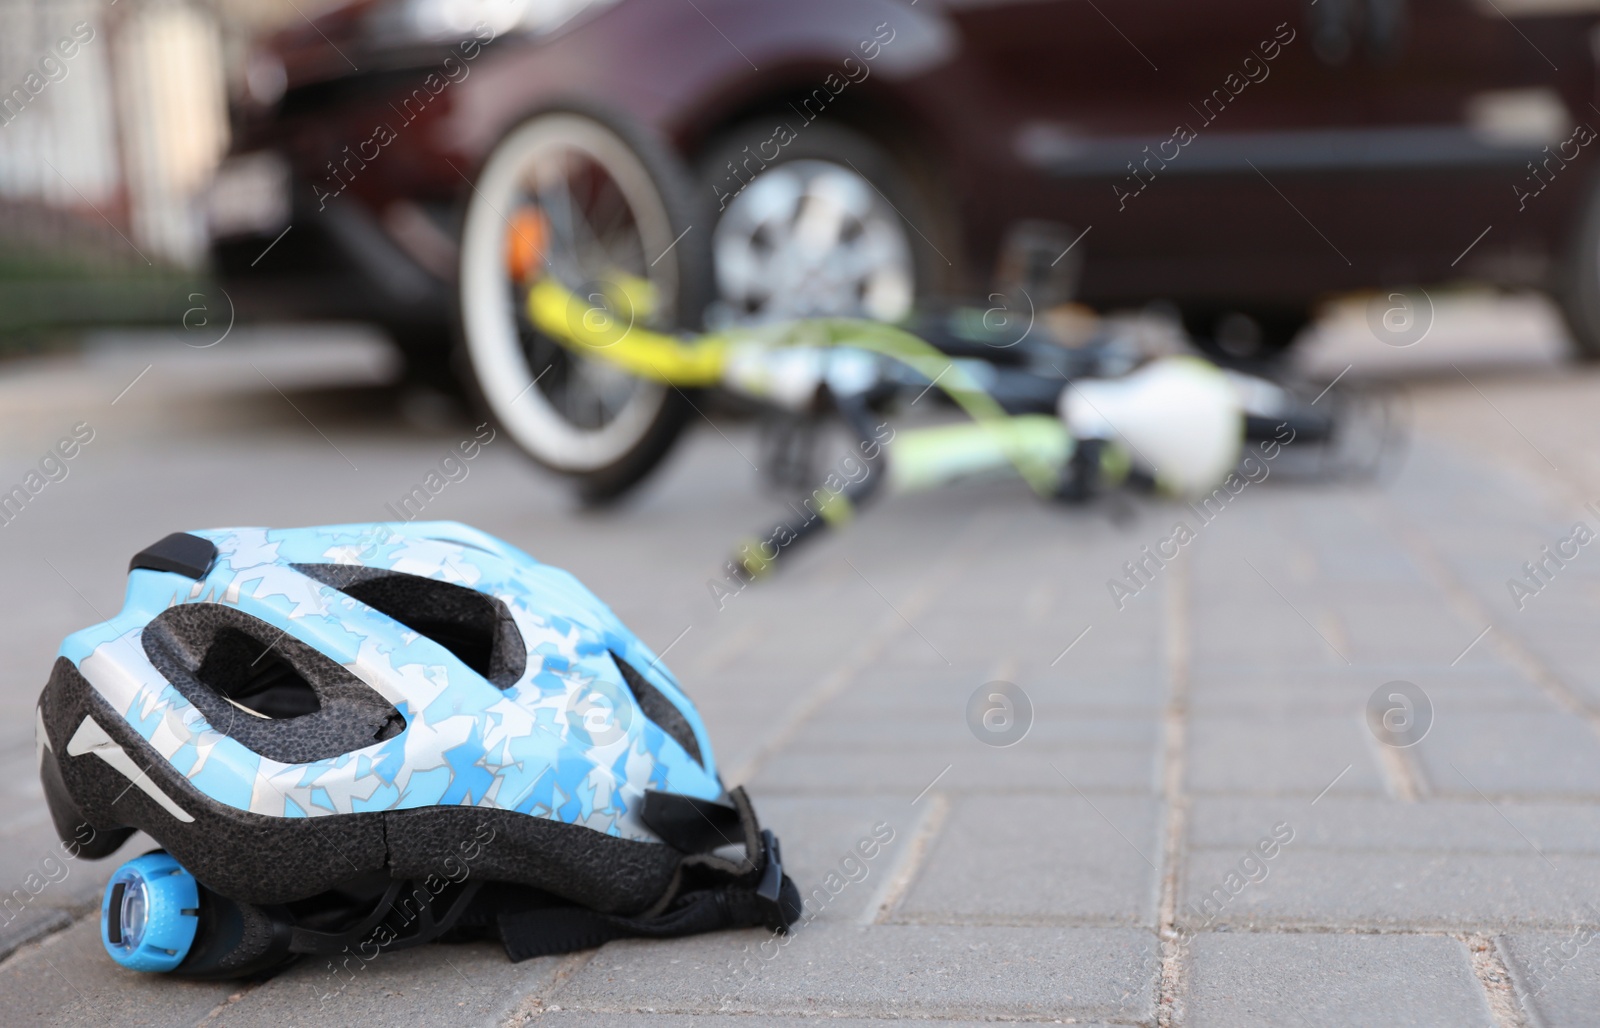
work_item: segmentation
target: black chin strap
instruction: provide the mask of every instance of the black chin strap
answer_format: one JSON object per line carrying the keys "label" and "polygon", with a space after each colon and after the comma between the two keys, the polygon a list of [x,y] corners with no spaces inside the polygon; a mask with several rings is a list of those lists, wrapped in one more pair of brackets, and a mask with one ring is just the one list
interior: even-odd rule
{"label": "black chin strap", "polygon": [[[283,962],[296,953],[321,955],[337,960],[412,947],[441,938],[499,937],[512,961],[591,948],[620,937],[671,938],[724,929],[758,927],[784,932],[800,917],[802,904],[797,887],[783,871],[778,841],[770,830],[761,829],[743,788],[729,791],[730,804],[714,803],[676,794],[647,792],[640,817],[668,845],[685,854],[668,888],[651,908],[633,916],[604,913],[568,903],[536,889],[504,883],[450,882],[441,888],[415,881],[392,881],[374,906],[351,912],[344,930],[317,930],[295,925],[285,910],[271,913],[215,897],[213,902],[237,908],[232,948],[218,942],[217,960],[192,958],[179,971],[189,977],[220,977]],[[744,852],[735,859],[717,855],[716,850],[738,846]],[[267,927],[256,931],[252,917]]]}
{"label": "black chin strap", "polygon": [[[798,889],[782,870],[778,843],[771,830],[760,830],[758,859],[742,864],[750,869],[736,875],[716,865],[733,863],[709,856],[687,858],[664,909],[631,917],[607,914],[574,905],[502,912],[496,922],[502,942],[511,961],[596,947],[614,939],[631,937],[670,938],[729,928],[762,927],[783,932],[798,919],[802,908]],[[692,878],[699,887],[683,887]]]}

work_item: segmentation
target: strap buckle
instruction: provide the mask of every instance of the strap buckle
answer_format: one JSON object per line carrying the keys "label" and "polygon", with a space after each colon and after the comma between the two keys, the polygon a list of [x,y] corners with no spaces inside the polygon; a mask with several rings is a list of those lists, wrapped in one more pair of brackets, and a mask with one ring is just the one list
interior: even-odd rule
{"label": "strap buckle", "polygon": [[[763,923],[774,931],[787,931],[789,926],[798,916],[798,910],[789,911],[783,901],[785,878],[781,862],[781,854],[778,840],[770,829],[764,829],[760,832],[762,865],[761,876],[754,893],[760,910],[764,913]],[[790,906],[795,904],[792,897]]]}

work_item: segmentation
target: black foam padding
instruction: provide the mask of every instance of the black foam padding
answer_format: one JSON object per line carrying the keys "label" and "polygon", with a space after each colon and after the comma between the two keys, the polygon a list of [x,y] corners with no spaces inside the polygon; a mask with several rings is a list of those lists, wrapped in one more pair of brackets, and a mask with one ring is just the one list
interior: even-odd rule
{"label": "black foam padding", "polygon": [[[579,825],[498,809],[462,807],[387,811],[389,825],[390,873],[395,877],[425,878],[429,874],[447,874],[465,867],[474,878],[521,883],[601,911],[628,914],[645,910],[667,890],[682,854],[663,844],[623,839]],[[464,852],[476,857],[466,861]]]}
{"label": "black foam padding", "polygon": [[[141,637],[146,655],[167,680],[204,715],[211,726],[260,755],[286,763],[304,763],[345,754],[398,734],[405,727],[402,715],[388,700],[342,665],[280,629],[231,605],[212,603],[186,603],[170,607],[149,621]],[[252,710],[275,716],[259,717],[234,705],[230,699]]]}
{"label": "black foam padding", "polygon": [[735,807],[680,794],[646,790],[640,816],[647,826],[672,847],[687,853],[704,853],[726,845],[742,845],[746,840],[739,812]]}
{"label": "black foam padding", "polygon": [[[131,828],[146,831],[203,884],[226,896],[256,904],[278,903],[327,891],[346,879],[386,867],[385,825],[382,813],[331,815],[303,818],[273,817],[235,809],[205,796],[152,747],[99,695],[67,658],[58,658],[40,702],[44,723],[66,789],[85,819],[101,831]],[[144,776],[194,819],[184,823],[96,754],[66,755],[66,745],[88,715],[144,770]]]}
{"label": "black foam padding", "polygon": [[42,755],[40,772],[43,789],[50,814],[59,839],[75,854],[90,859],[100,859],[113,853],[134,833],[132,828],[115,826],[103,827],[91,823],[73,800],[62,777],[58,759],[52,749],[47,748]]}
{"label": "black foam padding", "polygon": [[527,647],[507,606],[495,596],[473,589],[439,580],[377,568],[335,564],[295,564],[298,571],[344,593],[440,644],[497,687],[505,690],[518,682],[527,668]]}
{"label": "black foam padding", "polygon": [[211,540],[185,533],[173,533],[137,553],[130,562],[129,571],[141,568],[165,572],[177,573],[196,580],[203,578],[209,571],[217,556],[217,548]]}
{"label": "black foam padding", "polygon": [[703,767],[704,763],[696,737],[687,719],[676,705],[625,660],[613,652],[612,657],[642,712],[669,736],[679,743],[688,754]]}
{"label": "black foam padding", "polygon": [[[623,839],[590,828],[509,811],[467,807],[432,807],[294,818],[275,817],[239,810],[208,798],[161,756],[99,695],[67,658],[58,658],[41,700],[41,711],[66,793],[80,815],[99,831],[144,830],[208,888],[232,899],[259,905],[287,903],[324,893],[374,872],[393,878],[425,879],[435,874],[454,881],[464,872],[476,880],[514,882],[607,912],[632,915],[646,909],[666,892],[684,854],[664,844]],[[65,747],[85,716],[91,716],[155,784],[194,819],[183,823],[94,753],[67,757]]]}

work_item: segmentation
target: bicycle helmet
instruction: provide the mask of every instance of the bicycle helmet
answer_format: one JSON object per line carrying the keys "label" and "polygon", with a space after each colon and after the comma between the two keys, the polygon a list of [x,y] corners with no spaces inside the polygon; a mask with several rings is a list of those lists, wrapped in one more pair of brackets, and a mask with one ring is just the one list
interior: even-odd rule
{"label": "bicycle helmet", "polygon": [[172,534],[132,558],[124,608],[114,618],[66,637],[37,709],[39,758],[47,801],[60,838],[86,857],[105,857],[141,829],[162,847],[123,866],[107,888],[101,914],[104,946],[124,966],[200,978],[237,977],[274,969],[303,953],[334,954],[400,948],[439,938],[499,937],[513,959],[592,946],[621,936],[674,936],[726,927],[787,928],[800,914],[798,892],[782,870],[777,840],[760,828],[744,791],[723,787],[703,722],[671,673],[601,601],[573,577],[465,524],[435,522],[345,525],[296,529],[235,528]]}

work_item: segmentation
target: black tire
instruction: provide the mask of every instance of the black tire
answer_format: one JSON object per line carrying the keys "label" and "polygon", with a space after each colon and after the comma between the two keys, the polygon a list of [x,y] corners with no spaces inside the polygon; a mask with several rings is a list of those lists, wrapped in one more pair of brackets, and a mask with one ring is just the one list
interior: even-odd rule
{"label": "black tire", "polygon": [[1600,360],[1600,184],[1597,184],[1581,219],[1555,290],[1555,296],[1572,336],[1576,356],[1587,361]]}
{"label": "black tire", "polygon": [[[710,238],[717,294],[716,321],[780,320],[799,315],[868,315],[895,322],[910,313],[911,305],[945,286],[949,261],[934,250],[935,242],[949,235],[926,186],[915,181],[891,152],[855,129],[820,121],[804,124],[797,115],[781,113],[753,119],[718,137],[703,153],[697,164],[702,195],[706,198],[714,225]],[[806,167],[802,162],[823,162],[866,181],[872,192],[863,194],[885,203],[875,210],[891,219],[905,245],[911,278],[903,308],[897,303],[882,303],[879,310],[849,309],[812,289],[788,289],[777,301],[778,310],[753,309],[748,296],[729,295],[727,234],[730,216],[736,217],[741,197],[772,173]]]}
{"label": "black tire", "polygon": [[[608,176],[620,211],[636,237],[627,260],[636,266],[622,269],[657,284],[667,310],[650,327],[665,330],[698,327],[710,295],[710,269],[705,243],[689,232],[697,213],[684,167],[661,142],[620,119],[584,108],[570,107],[536,113],[508,132],[479,169],[464,219],[460,276],[459,330],[470,395],[532,460],[571,479],[584,503],[603,504],[622,497],[650,473],[670,450],[693,408],[681,390],[630,378],[569,352],[531,328],[508,277],[497,292],[493,266],[506,240],[507,208],[499,192],[525,193],[517,175],[566,145]],[[552,392],[588,375],[611,378],[629,391],[617,416],[592,427],[578,423]],[[588,233],[593,243],[615,232]],[[575,266],[582,266],[583,255],[573,255]],[[596,409],[605,407],[596,389]]]}

